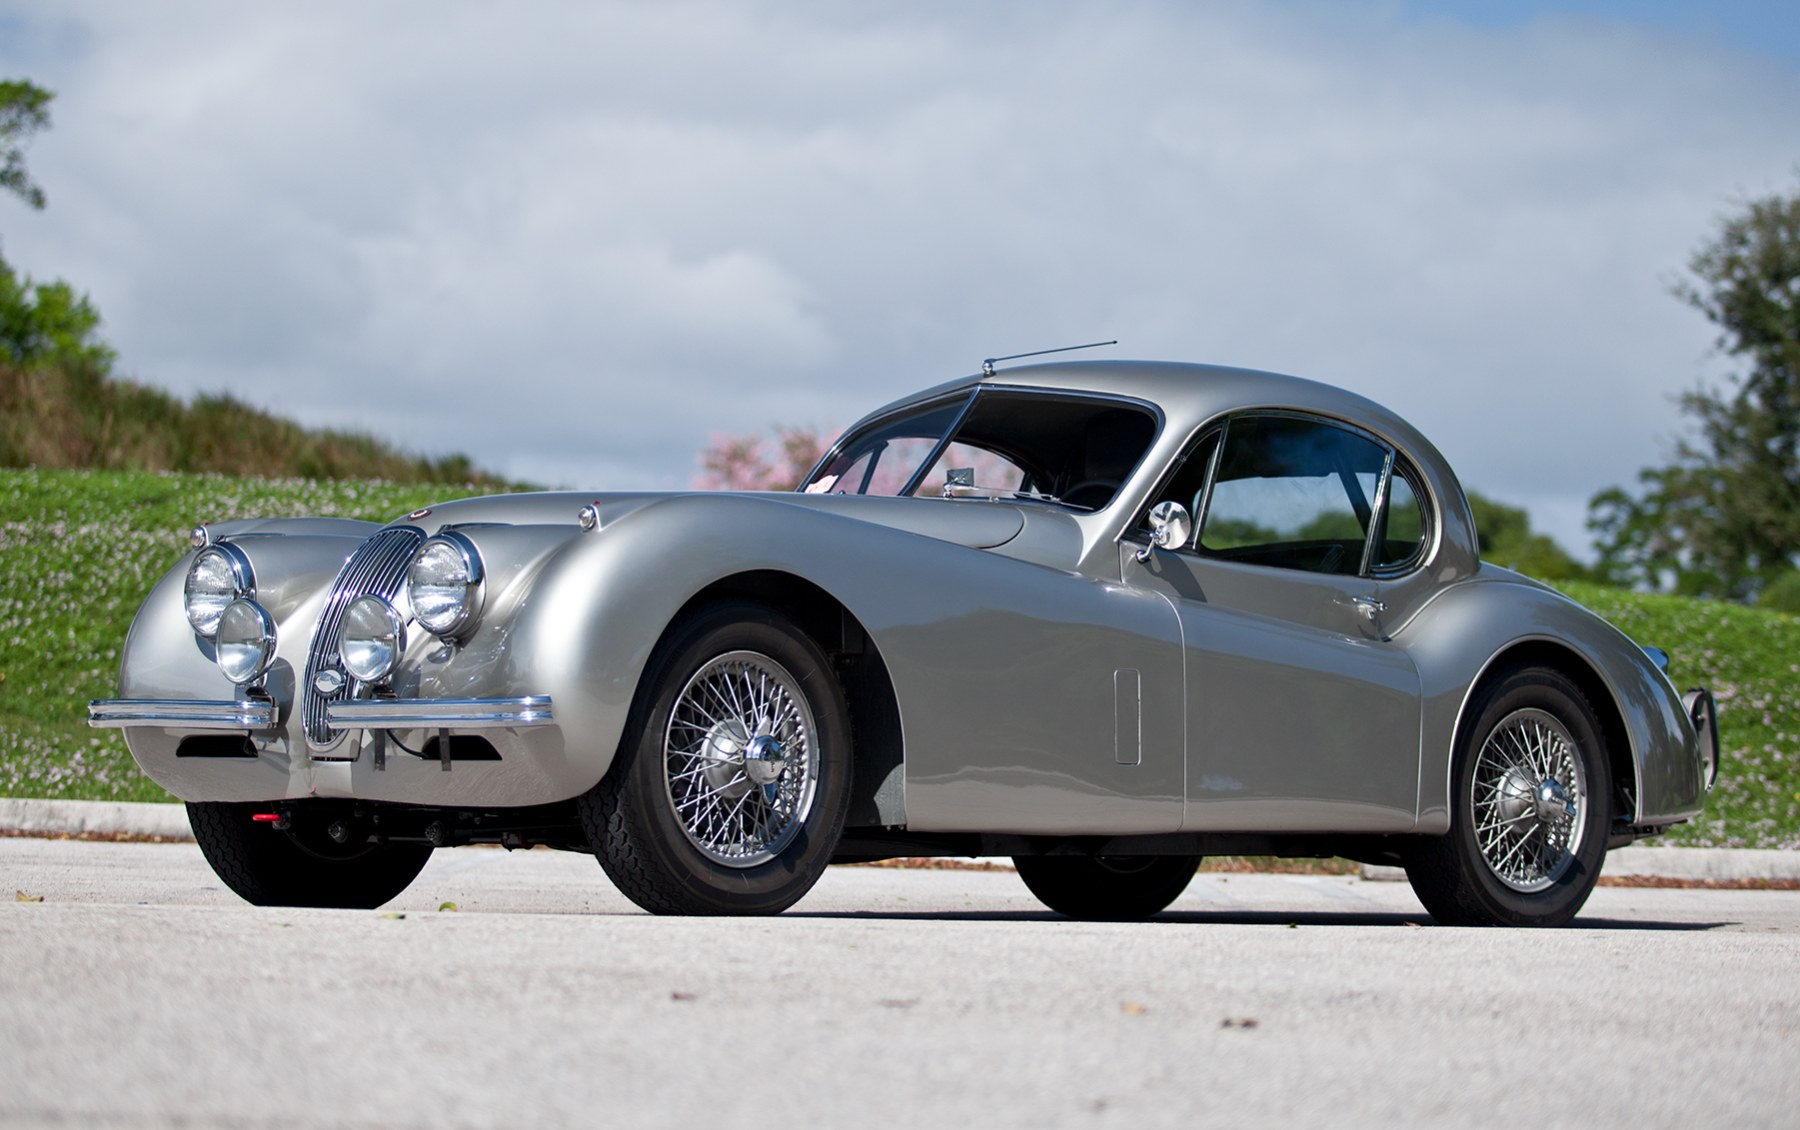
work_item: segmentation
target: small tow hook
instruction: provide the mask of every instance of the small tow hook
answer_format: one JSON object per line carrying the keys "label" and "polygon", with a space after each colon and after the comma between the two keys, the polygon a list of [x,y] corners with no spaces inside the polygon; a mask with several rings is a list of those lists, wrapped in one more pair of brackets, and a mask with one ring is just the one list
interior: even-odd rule
{"label": "small tow hook", "polygon": [[287,830],[290,826],[289,816],[285,813],[256,813],[251,815],[251,820],[256,823],[271,824],[278,830]]}

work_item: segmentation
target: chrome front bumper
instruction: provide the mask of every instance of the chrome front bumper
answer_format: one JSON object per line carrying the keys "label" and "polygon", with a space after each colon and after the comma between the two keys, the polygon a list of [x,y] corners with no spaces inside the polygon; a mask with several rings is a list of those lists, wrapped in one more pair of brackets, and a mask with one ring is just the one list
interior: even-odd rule
{"label": "chrome front bumper", "polygon": [[554,724],[550,696],[521,696],[508,698],[419,699],[373,699],[344,701],[327,705],[327,720],[334,729],[444,729],[459,730],[533,727]]}
{"label": "chrome front bumper", "polygon": [[159,726],[174,729],[206,731],[242,731],[272,729],[277,723],[277,705],[270,699],[224,700],[179,700],[114,699],[89,701],[88,724],[96,728],[117,728],[135,726]]}
{"label": "chrome front bumper", "polygon": [[[536,727],[555,723],[550,696],[497,698],[352,700],[329,705],[327,717],[333,728],[372,730],[415,729],[462,730]],[[277,725],[278,707],[272,700],[172,700],[118,699],[90,701],[88,721],[91,727],[157,726],[171,729],[213,731],[247,731],[272,729]]]}

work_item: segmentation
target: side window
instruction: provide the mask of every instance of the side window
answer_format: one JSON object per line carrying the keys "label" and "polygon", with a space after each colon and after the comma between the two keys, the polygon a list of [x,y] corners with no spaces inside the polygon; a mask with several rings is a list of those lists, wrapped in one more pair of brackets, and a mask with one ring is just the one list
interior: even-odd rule
{"label": "side window", "polygon": [[1385,511],[1383,536],[1374,562],[1376,569],[1392,569],[1407,565],[1421,552],[1426,526],[1425,513],[1420,493],[1414,484],[1411,471],[1397,466],[1390,479],[1389,494]]}
{"label": "side window", "polygon": [[1324,422],[1277,415],[1238,417],[1229,423],[1215,478],[1210,487],[1196,547],[1206,555],[1274,567],[1347,575],[1359,573],[1374,511],[1373,500],[1389,457],[1388,448],[1361,435]]}

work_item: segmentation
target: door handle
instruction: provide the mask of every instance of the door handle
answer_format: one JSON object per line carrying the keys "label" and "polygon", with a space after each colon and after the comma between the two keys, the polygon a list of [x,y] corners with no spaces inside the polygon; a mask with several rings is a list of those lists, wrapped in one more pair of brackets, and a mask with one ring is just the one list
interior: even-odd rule
{"label": "door handle", "polygon": [[1367,596],[1357,596],[1351,599],[1351,604],[1367,619],[1372,621],[1380,614],[1387,610],[1387,605],[1382,601],[1376,598]]}

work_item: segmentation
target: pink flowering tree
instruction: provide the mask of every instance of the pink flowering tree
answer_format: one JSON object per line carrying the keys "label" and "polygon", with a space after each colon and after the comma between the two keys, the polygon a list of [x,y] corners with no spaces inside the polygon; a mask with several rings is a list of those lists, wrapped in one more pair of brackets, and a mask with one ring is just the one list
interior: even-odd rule
{"label": "pink flowering tree", "polygon": [[823,452],[828,441],[815,428],[776,426],[772,439],[758,434],[742,435],[715,433],[700,457],[701,471],[695,476],[694,485],[702,489],[735,490],[790,490],[795,489]]}

